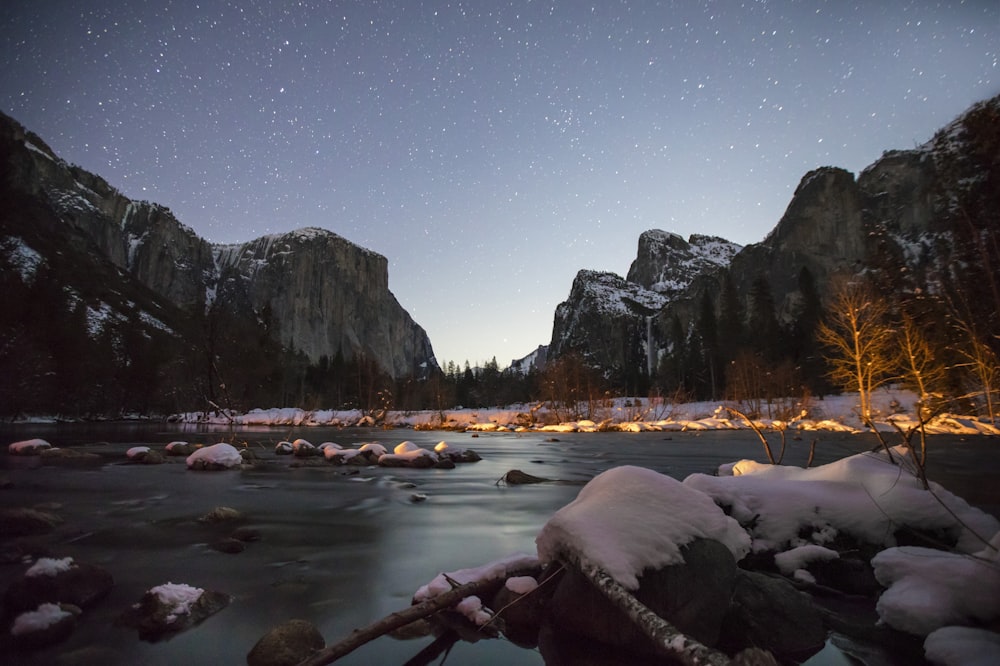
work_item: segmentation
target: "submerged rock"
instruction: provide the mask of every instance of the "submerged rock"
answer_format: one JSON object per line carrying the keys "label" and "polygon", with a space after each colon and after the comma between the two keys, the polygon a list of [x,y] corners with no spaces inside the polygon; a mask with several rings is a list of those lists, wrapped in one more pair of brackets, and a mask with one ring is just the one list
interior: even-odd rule
{"label": "submerged rock", "polygon": [[0,508],[0,540],[47,533],[57,525],[63,522],[60,517],[49,512],[26,508]]}

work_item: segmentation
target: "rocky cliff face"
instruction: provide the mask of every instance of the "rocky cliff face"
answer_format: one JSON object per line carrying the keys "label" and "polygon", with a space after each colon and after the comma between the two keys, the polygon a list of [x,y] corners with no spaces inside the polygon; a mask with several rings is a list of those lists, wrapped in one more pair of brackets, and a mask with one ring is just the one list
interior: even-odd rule
{"label": "rocky cliff face", "polygon": [[[858,176],[836,167],[821,167],[804,175],[780,221],[762,242],[741,248],[720,239],[694,235],[687,243],[678,235],[656,230],[641,234],[636,258],[625,281],[617,276],[580,271],[567,301],[559,305],[555,314],[550,359],[573,347],[611,375],[619,368],[651,367],[651,357],[662,350],[662,333],[675,317],[689,331],[701,298],[707,294],[718,306],[723,274],[727,274],[746,309],[752,282],[764,277],[773,293],[778,316],[787,321],[803,297],[798,291],[799,274],[807,267],[821,295],[833,274],[878,269],[897,289],[935,288],[942,275],[953,275],[955,266],[982,265],[975,252],[982,254],[982,231],[1000,224],[1000,96],[976,105],[938,133],[932,140],[914,150],[888,151]],[[629,296],[640,288],[658,293],[662,304]],[[652,341],[653,350],[622,342],[630,336]],[[606,303],[623,303],[631,300],[644,303],[642,308],[607,307]],[[656,321],[649,334],[643,335],[651,308],[657,312]],[[988,266],[984,268],[982,283],[996,287]]]}
{"label": "rocky cliff face", "polygon": [[742,246],[718,237],[694,234],[686,241],[676,234],[660,230],[649,230],[641,234],[638,243],[637,257],[630,266],[626,279],[647,289],[670,297],[686,290],[694,277],[728,264]]}
{"label": "rocky cliff face", "polygon": [[613,273],[581,270],[574,279],[569,298],[556,308],[549,351],[550,359],[572,351],[579,353],[591,364],[610,373],[620,373],[636,366],[637,359],[645,358],[651,321],[668,301],[662,294],[646,289]]}
{"label": "rocky cliff face", "polygon": [[[362,353],[375,361],[394,378],[436,366],[429,339],[389,291],[386,259],[327,231],[310,229],[279,236],[268,236],[242,245],[214,247],[178,221],[168,209],[154,203],[131,201],[99,177],[62,161],[41,139],[0,113],[0,141],[5,149],[0,157],[5,195],[38,207],[47,234],[78,239],[66,249],[98,256],[120,269],[120,279],[133,280],[179,311],[202,311],[212,302],[221,307],[260,313],[266,305],[274,317],[283,343],[303,352],[313,361],[342,352],[346,359]],[[4,215],[0,233],[8,237],[19,234],[13,215]]]}
{"label": "rocky cliff face", "polygon": [[611,374],[640,366],[645,370],[655,366],[656,348],[660,345],[658,328],[653,326],[654,318],[667,303],[685,292],[698,276],[725,266],[740,249],[738,245],[717,237],[693,235],[687,240],[674,233],[654,229],[644,232],[639,238],[637,256],[625,279],[612,273],[581,270],[575,278],[568,299],[556,307],[549,351],[553,358],[571,350],[579,351],[591,363]]}
{"label": "rocky cliff face", "polygon": [[267,308],[279,324],[282,342],[303,352],[314,361],[323,356],[333,358],[339,351],[348,358],[360,353],[376,359],[394,377],[424,374],[436,364],[430,343],[423,329],[413,321],[388,289],[388,265],[385,257],[357,246],[331,232],[316,228],[308,228],[285,234],[267,236],[239,245],[216,246],[215,255],[220,277],[217,298],[226,303],[243,303],[259,312]]}

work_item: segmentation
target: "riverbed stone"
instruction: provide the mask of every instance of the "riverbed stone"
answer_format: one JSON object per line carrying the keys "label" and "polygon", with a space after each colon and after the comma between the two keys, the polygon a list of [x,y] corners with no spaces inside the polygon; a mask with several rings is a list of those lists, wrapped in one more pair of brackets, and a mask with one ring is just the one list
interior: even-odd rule
{"label": "riverbed stone", "polygon": [[11,508],[0,508],[0,540],[48,533],[57,525],[63,522],[60,517],[50,512],[30,508],[18,507]]}
{"label": "riverbed stone", "polygon": [[751,646],[770,651],[781,661],[802,661],[822,648],[827,635],[822,616],[807,595],[797,590],[789,581],[773,575],[743,570],[739,570],[736,577],[730,610],[724,620],[720,647],[729,652],[735,652]]}
{"label": "riverbed stone", "polygon": [[68,569],[49,575],[23,575],[13,581],[4,594],[3,601],[5,612],[9,614],[17,614],[37,608],[41,603],[67,603],[86,609],[98,603],[108,595],[114,586],[113,575],[108,571],[98,566],[83,562],[73,562]]}
{"label": "riverbed stone", "polygon": [[12,443],[8,447],[8,451],[11,455],[26,456],[35,456],[39,455],[41,451],[46,450],[51,448],[51,444],[43,439],[37,438]]}
{"label": "riverbed stone", "polygon": [[306,620],[291,619],[273,628],[258,641],[247,655],[247,666],[294,666],[325,646],[325,641],[316,626]]}
{"label": "riverbed stone", "polygon": [[166,444],[164,451],[167,456],[188,456],[194,452],[200,446],[181,441],[174,441]]}
{"label": "riverbed stone", "polygon": [[62,464],[69,465],[101,463],[102,459],[100,455],[90,452],[85,452],[72,449],[51,447],[41,450],[38,455],[41,461],[46,464]]}
{"label": "riverbed stone", "polygon": [[231,507],[224,506],[220,506],[214,508],[210,511],[199,518],[198,522],[212,524],[242,520],[244,516],[240,511]]}
{"label": "riverbed stone", "polygon": [[57,612],[61,611],[63,615],[50,624],[26,631],[19,630],[14,634],[14,628],[17,624],[17,617],[12,624],[11,633],[12,646],[20,650],[32,650],[47,647],[65,641],[72,633],[83,610],[72,604],[57,604],[58,610],[52,604],[44,604],[25,613],[47,612],[45,608],[51,608]]}
{"label": "riverbed stone", "polygon": [[226,538],[211,543],[210,546],[215,551],[227,554],[238,554],[242,552],[246,549],[246,543],[236,539],[230,538]]}
{"label": "riverbed stone", "polygon": [[[658,615],[687,635],[711,646],[718,642],[722,625],[728,611],[737,569],[734,556],[725,545],[711,539],[696,539],[680,549],[686,562],[654,570],[646,569],[639,578],[639,588],[633,595]],[[550,605],[553,621],[559,627],[572,633],[584,635],[603,643],[648,652],[654,650],[647,639],[624,613],[605,599],[582,574],[570,567],[558,584]]]}
{"label": "riverbed stone", "polygon": [[137,629],[140,639],[150,642],[155,642],[169,638],[176,634],[199,624],[212,615],[226,607],[230,600],[228,595],[216,591],[204,590],[198,599],[190,607],[187,613],[176,614],[174,606],[163,602],[153,591],[147,591],[139,602],[135,604],[119,617],[119,624]]}

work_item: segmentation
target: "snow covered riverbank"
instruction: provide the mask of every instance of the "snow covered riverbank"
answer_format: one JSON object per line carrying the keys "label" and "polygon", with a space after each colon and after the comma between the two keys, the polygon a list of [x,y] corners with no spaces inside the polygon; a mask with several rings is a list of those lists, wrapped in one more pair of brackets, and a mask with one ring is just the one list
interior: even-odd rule
{"label": "snow covered riverbank", "polygon": [[[728,407],[744,412],[749,410],[737,403],[716,402],[672,403],[655,398],[619,398],[594,404],[582,403],[573,410],[553,408],[543,404],[522,404],[503,407],[474,409],[458,408],[435,411],[390,411],[374,416],[358,410],[307,410],[299,408],[256,409],[243,413],[221,411],[176,413],[170,420],[175,422],[246,426],[376,426],[442,430],[576,432],[615,431],[630,432],[653,431],[729,430],[751,427],[746,421],[733,415]],[[820,431],[861,432],[867,429],[857,416],[858,394],[843,394],[796,404],[792,409],[795,415],[784,419],[763,417],[754,422],[762,429],[784,428],[797,431]],[[897,426],[904,430],[917,425],[915,410],[916,396],[910,391],[893,390],[879,392],[873,396],[876,426],[890,432]],[[1000,427],[975,417],[941,414],[926,426],[927,434],[1000,435]]]}

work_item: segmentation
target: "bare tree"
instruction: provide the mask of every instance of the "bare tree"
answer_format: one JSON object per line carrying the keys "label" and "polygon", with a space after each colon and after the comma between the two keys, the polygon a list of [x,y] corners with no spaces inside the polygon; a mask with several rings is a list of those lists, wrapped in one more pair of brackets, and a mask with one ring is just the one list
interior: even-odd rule
{"label": "bare tree", "polygon": [[891,321],[889,304],[874,291],[870,285],[858,278],[836,281],[827,309],[826,316],[817,328],[817,339],[830,350],[826,358],[830,368],[830,378],[846,390],[858,392],[860,397],[860,417],[865,424],[872,425],[872,394],[879,387],[897,378],[898,354]]}
{"label": "bare tree", "polygon": [[935,352],[924,330],[911,315],[904,313],[900,316],[896,337],[900,353],[901,380],[918,394],[920,410],[931,410],[934,396],[939,395],[939,391],[946,378],[947,367],[941,354]]}
{"label": "bare tree", "polygon": [[965,363],[961,364],[969,369],[976,385],[972,395],[982,396],[987,416],[991,423],[996,423],[996,395],[1000,387],[1000,361],[993,349],[983,337],[979,335],[974,326],[969,320],[957,316],[956,321],[959,331],[965,339],[963,344],[955,346],[957,353],[965,359]]}

